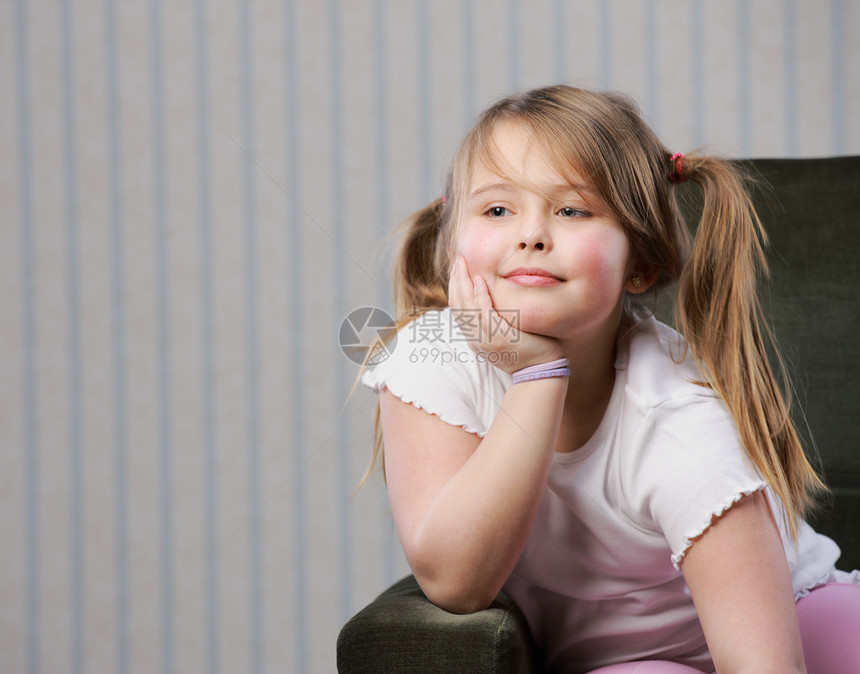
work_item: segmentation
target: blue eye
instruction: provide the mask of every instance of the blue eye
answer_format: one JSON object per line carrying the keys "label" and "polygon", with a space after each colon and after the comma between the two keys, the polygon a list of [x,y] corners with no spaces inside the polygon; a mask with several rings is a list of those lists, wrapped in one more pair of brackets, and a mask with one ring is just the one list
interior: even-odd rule
{"label": "blue eye", "polygon": [[590,213],[571,207],[562,207],[557,211],[558,215],[566,218],[583,217],[587,217]]}
{"label": "blue eye", "polygon": [[510,214],[510,211],[506,208],[502,206],[493,206],[488,209],[484,214],[495,218],[503,217]]}

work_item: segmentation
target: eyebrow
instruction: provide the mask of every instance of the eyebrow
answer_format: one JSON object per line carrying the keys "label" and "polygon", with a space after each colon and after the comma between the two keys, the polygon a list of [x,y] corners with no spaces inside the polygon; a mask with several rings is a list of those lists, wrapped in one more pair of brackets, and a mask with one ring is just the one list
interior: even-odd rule
{"label": "eyebrow", "polygon": [[[487,193],[494,192],[524,189],[515,183],[507,182],[489,183],[476,189],[469,195],[470,200]],[[545,193],[551,196],[555,196],[563,194],[568,194],[572,192],[581,193],[589,193],[593,194],[594,190],[585,184],[561,183],[551,187]]]}

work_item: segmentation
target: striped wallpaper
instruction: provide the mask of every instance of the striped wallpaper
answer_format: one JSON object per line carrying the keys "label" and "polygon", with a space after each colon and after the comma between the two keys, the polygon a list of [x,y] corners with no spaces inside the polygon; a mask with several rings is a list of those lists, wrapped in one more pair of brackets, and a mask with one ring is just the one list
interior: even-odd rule
{"label": "striped wallpaper", "polygon": [[476,112],[505,92],[561,81],[631,93],[669,146],[683,152],[703,145],[729,157],[860,154],[860,3],[856,0],[605,0],[255,0],[145,0],[12,0],[0,4],[0,537],[0,672],[332,672],[336,632],[346,619],[407,570],[394,535],[380,478],[353,495],[370,450],[373,396],[361,388],[349,396],[357,370],[337,345],[340,322],[356,307],[391,307],[385,236],[398,221],[440,192],[446,161]]}

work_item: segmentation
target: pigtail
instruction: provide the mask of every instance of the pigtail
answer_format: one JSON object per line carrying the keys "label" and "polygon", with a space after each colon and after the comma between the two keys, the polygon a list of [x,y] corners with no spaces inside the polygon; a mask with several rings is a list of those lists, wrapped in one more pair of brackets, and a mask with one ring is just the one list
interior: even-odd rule
{"label": "pigtail", "polygon": [[442,226],[447,204],[447,200],[441,197],[403,222],[405,232],[402,246],[395,264],[394,293],[398,324],[407,322],[423,311],[432,308],[443,308],[447,306],[447,262],[444,255],[445,245]]}
{"label": "pigtail", "polygon": [[[403,240],[394,265],[394,294],[396,315],[395,328],[387,333],[392,336],[401,328],[422,313],[430,309],[447,307],[447,280],[448,272],[446,236],[443,232],[443,219],[447,214],[448,201],[444,197],[436,200],[410,217],[402,224]],[[384,477],[384,455],[379,403],[377,398],[374,419],[374,440],[370,461],[356,489],[365,484],[370,477],[377,463],[381,465]],[[363,366],[358,378],[364,370]]]}
{"label": "pigtail", "polygon": [[[796,537],[796,520],[811,508],[814,494],[824,489],[824,485],[807,459],[790,417],[790,386],[782,363],[775,348],[777,370],[785,387],[784,395],[768,359],[767,346],[774,346],[774,338],[763,317],[756,289],[758,278],[768,273],[764,249],[768,240],[739,174],[730,164],[714,158],[694,156],[684,159],[683,176],[701,187],[704,199],[703,213],[690,253],[679,280],[675,308],[676,325],[685,337],[695,359],[702,365],[705,385],[715,389],[726,403],[735,421],[749,458],[783,504],[786,522],[792,535]],[[678,177],[677,166],[672,176]]]}

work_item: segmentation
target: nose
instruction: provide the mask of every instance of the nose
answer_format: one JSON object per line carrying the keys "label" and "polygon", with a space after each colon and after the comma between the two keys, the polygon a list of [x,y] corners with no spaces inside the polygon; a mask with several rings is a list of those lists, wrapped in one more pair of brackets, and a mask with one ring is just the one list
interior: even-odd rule
{"label": "nose", "polygon": [[521,250],[532,249],[538,251],[550,250],[552,244],[550,235],[548,230],[546,218],[541,217],[537,218],[525,218],[519,236],[518,248]]}

